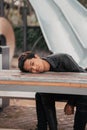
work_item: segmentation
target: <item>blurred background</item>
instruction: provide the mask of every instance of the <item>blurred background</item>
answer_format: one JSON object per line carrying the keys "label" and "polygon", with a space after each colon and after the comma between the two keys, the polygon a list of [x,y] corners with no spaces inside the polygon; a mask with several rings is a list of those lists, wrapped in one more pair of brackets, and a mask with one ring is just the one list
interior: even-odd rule
{"label": "blurred background", "polygon": [[[45,40],[41,31],[37,18],[33,9],[29,1],[27,0],[0,0],[0,13],[1,17],[5,17],[10,23],[13,29],[15,38],[15,43],[12,44],[15,44],[14,49],[15,49],[14,53],[14,57],[18,57],[21,52],[29,50],[32,50],[38,53],[40,53],[40,55],[44,55],[50,53],[45,41]],[[79,2],[85,6],[86,9],[87,7],[87,0],[78,0]],[[3,32],[4,28],[3,30],[2,28],[2,34]],[[6,29],[5,31],[7,31]],[[9,35],[11,35],[10,33]]]}

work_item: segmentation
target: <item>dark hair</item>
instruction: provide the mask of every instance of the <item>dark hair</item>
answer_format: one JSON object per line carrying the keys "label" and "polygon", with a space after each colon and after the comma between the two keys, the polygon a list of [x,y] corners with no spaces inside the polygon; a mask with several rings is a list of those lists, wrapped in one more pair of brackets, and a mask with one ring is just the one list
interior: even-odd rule
{"label": "dark hair", "polygon": [[24,63],[27,59],[31,59],[35,57],[35,54],[33,52],[29,51],[23,53],[19,56],[18,61],[18,68],[23,72],[29,72],[25,70],[24,67]]}
{"label": "dark hair", "polygon": [[87,71],[87,68],[84,69]]}

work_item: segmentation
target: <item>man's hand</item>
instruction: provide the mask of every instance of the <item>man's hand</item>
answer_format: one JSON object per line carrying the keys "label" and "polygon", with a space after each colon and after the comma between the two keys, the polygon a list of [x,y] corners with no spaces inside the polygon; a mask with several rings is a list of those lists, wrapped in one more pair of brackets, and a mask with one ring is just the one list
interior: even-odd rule
{"label": "man's hand", "polygon": [[66,115],[69,115],[74,114],[74,106],[72,106],[68,104],[66,104],[64,108],[64,111]]}

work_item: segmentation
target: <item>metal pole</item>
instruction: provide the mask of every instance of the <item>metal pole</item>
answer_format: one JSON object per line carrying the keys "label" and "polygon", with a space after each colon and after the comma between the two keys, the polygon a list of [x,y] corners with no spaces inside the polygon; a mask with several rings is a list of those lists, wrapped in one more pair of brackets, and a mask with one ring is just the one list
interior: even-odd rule
{"label": "metal pole", "polygon": [[0,47],[0,70],[2,70],[2,49]]}
{"label": "metal pole", "polygon": [[4,15],[4,0],[0,0],[0,16],[3,17]]}
{"label": "metal pole", "polygon": [[[0,35],[0,69],[9,69],[9,49],[6,45],[5,47],[6,43],[6,40],[4,36],[5,35]],[[0,98],[0,109],[3,110],[3,108],[9,105],[9,99],[7,98]],[[4,17],[4,0],[0,0],[0,17]]]}
{"label": "metal pole", "polygon": [[25,7],[23,7],[23,16],[22,14],[23,22],[23,51],[26,51],[27,49],[27,8]]}

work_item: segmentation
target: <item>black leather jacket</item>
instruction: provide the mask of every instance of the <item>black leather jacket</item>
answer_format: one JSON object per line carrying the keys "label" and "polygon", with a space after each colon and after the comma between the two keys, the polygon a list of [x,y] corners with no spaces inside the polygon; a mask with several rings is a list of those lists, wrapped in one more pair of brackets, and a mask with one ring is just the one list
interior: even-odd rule
{"label": "black leather jacket", "polygon": [[78,65],[72,57],[73,56],[71,56],[67,54],[53,54],[44,58],[43,59],[47,61],[48,63],[49,61],[50,67],[51,65],[50,71],[59,72],[87,72],[85,70]]}

